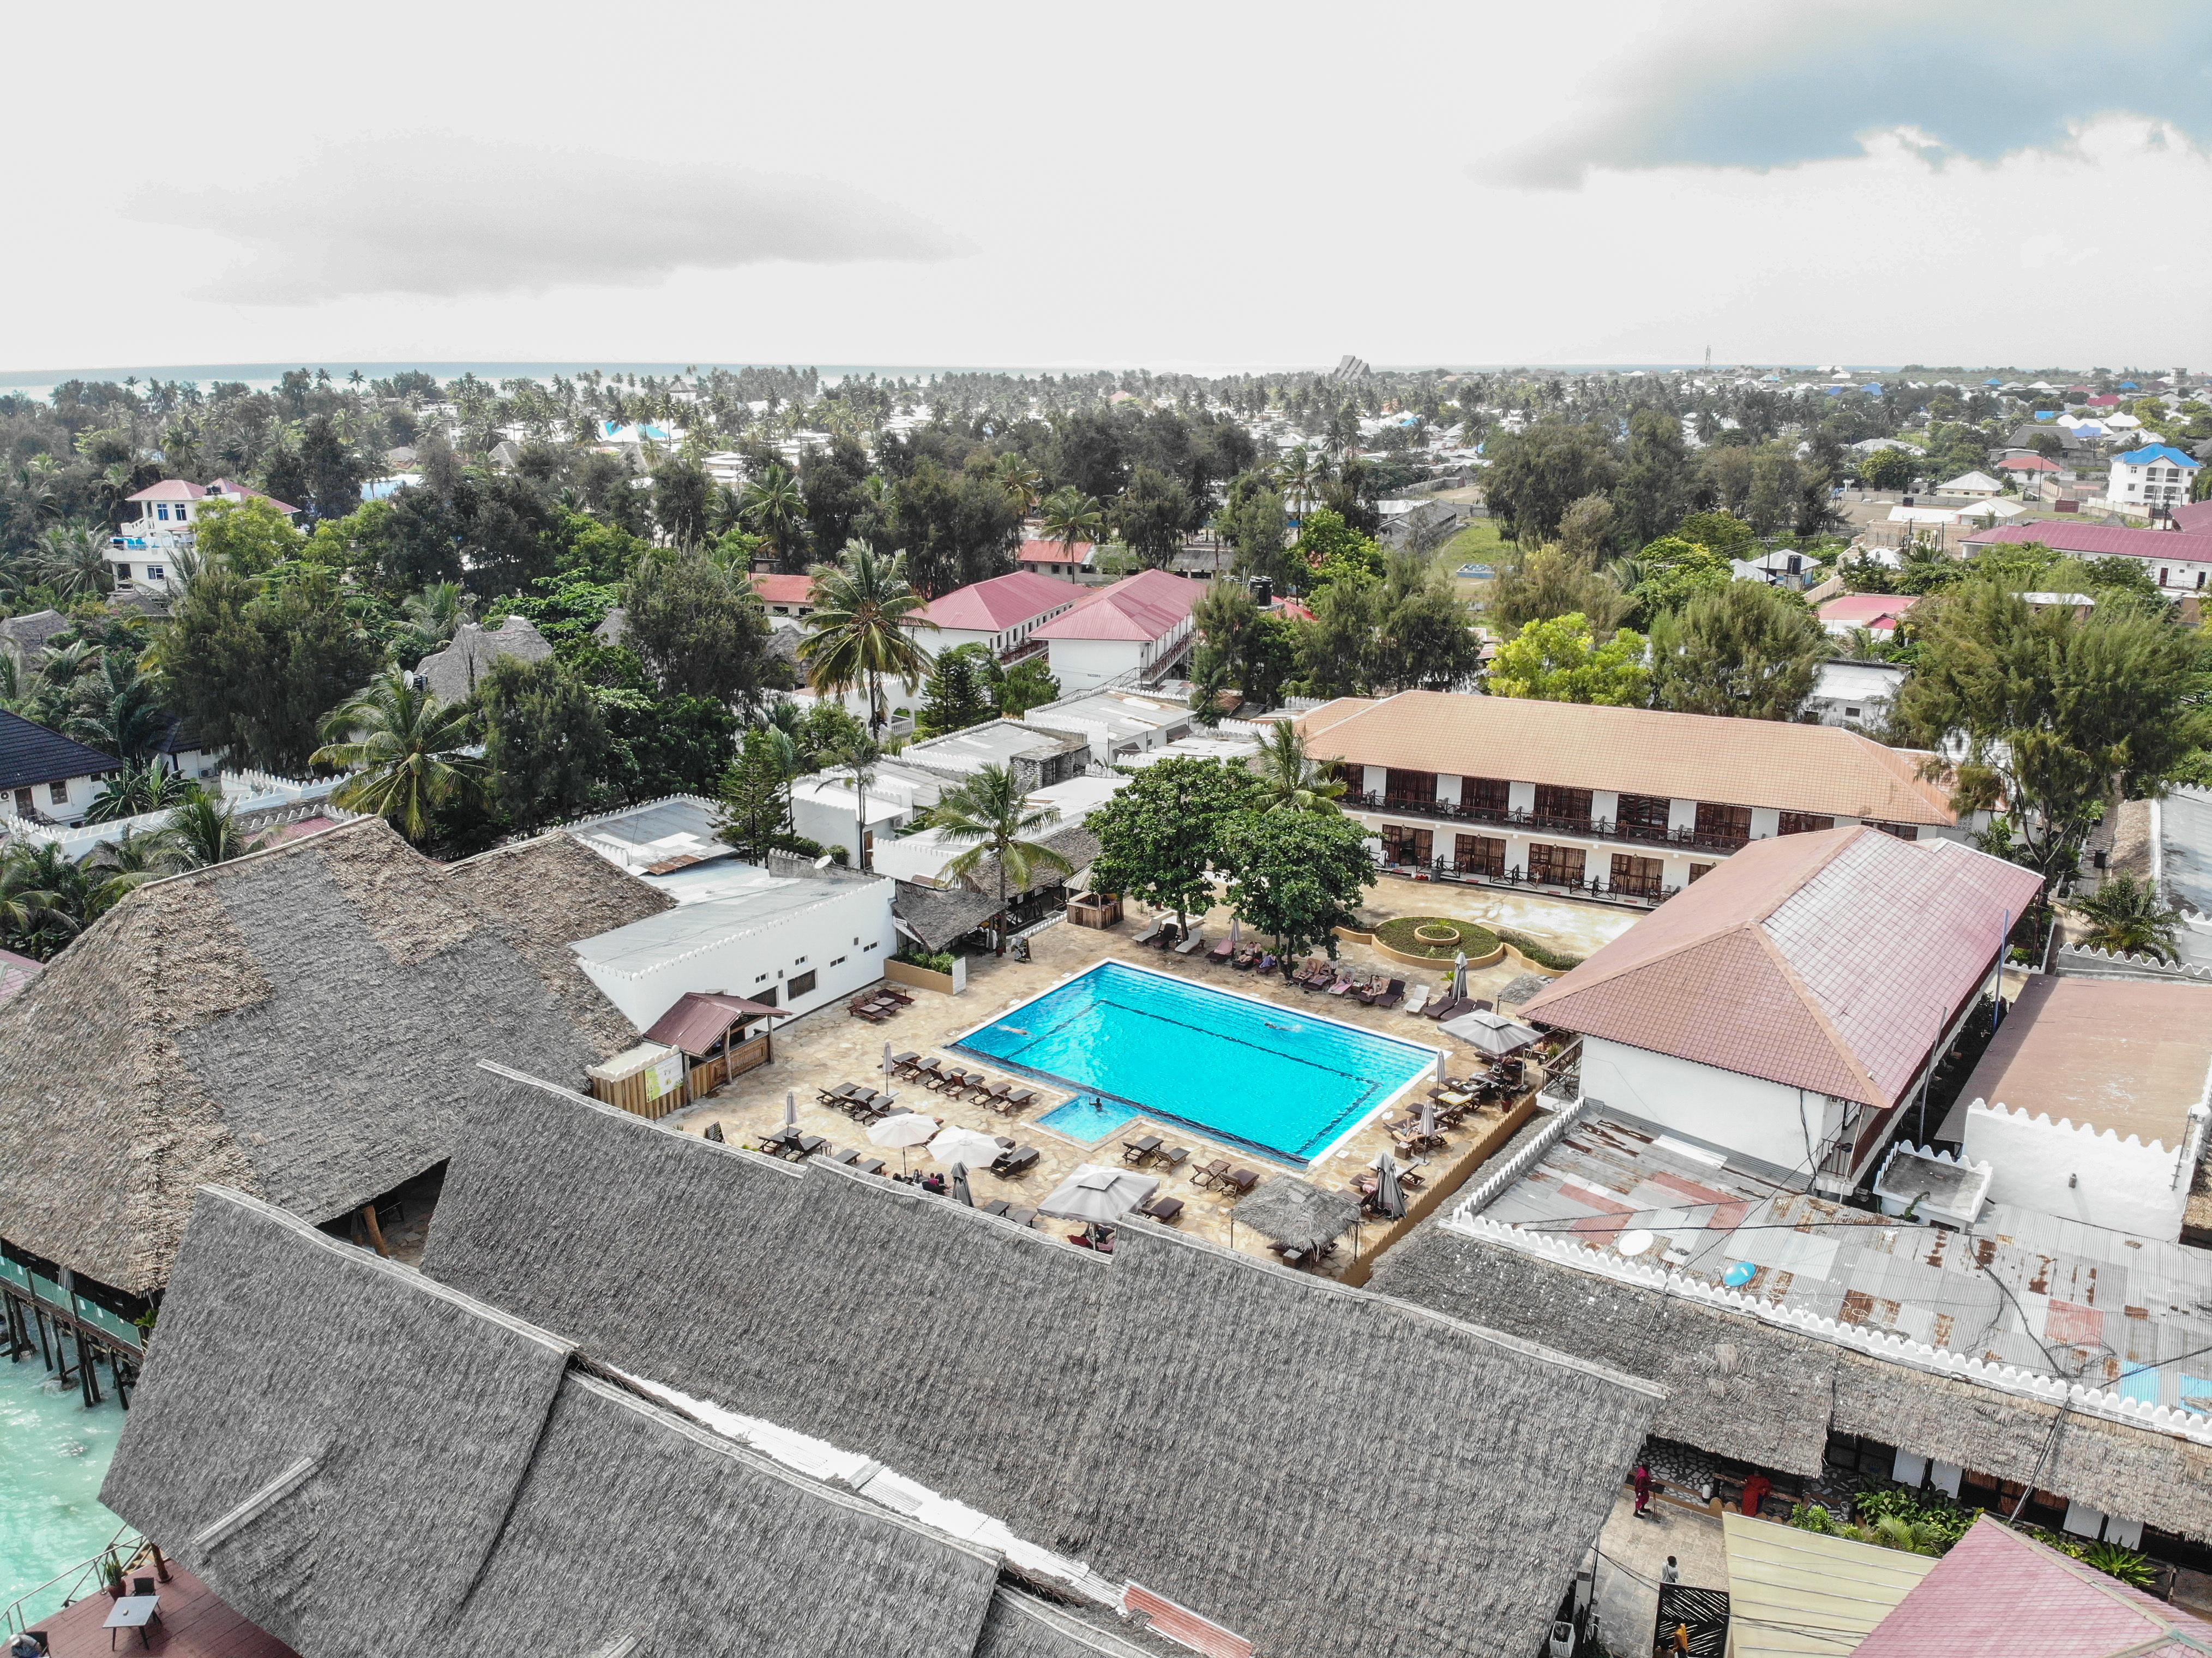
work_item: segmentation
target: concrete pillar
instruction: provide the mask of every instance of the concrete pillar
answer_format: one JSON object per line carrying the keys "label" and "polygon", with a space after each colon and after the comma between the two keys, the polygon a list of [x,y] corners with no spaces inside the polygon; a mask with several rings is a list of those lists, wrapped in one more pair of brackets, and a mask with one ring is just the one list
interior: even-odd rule
{"label": "concrete pillar", "polygon": [[1508,810],[1521,813],[1534,813],[1535,786],[1533,782],[1513,781],[1509,783]]}
{"label": "concrete pillar", "polygon": [[1456,805],[1461,801],[1462,779],[1457,774],[1439,775],[1437,780],[1437,797],[1441,803]]}
{"label": "concrete pillar", "polygon": [[1779,812],[1778,809],[1755,807],[1751,810],[1749,833],[1752,839],[1771,838],[1779,835]]}
{"label": "concrete pillar", "polygon": [[1592,790],[1591,816],[1593,822],[1607,823],[1617,822],[1619,808],[1619,794],[1617,791]]}
{"label": "concrete pillar", "polygon": [[1670,834],[1680,834],[1693,831],[1696,826],[1698,803],[1694,800],[1670,799],[1668,824]]}

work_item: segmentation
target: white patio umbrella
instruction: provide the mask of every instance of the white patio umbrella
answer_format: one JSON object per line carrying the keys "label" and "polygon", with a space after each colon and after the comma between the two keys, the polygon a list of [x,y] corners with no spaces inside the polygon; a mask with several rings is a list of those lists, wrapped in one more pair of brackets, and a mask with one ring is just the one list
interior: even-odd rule
{"label": "white patio umbrella", "polygon": [[957,1127],[945,1128],[928,1141],[928,1151],[933,1159],[940,1163],[962,1164],[972,1167],[988,1167],[1004,1151],[994,1137]]}
{"label": "white patio umbrella", "polygon": [[1375,1166],[1377,1173],[1377,1185],[1373,1204],[1379,1215],[1392,1220],[1404,1218],[1407,1206],[1395,1162],[1389,1153],[1386,1151],[1380,1155]]}
{"label": "white patio umbrella", "polygon": [[787,1130],[795,1130],[797,1127],[797,1117],[796,1097],[794,1090],[787,1090],[786,1108],[782,1127]]}
{"label": "white patio umbrella", "polygon": [[1083,1163],[1038,1204],[1039,1212],[1055,1218],[1082,1221],[1096,1225],[1113,1225],[1150,1197],[1161,1183],[1158,1178],[1128,1170]]}
{"label": "white patio umbrella", "polygon": [[1539,1031],[1493,1011],[1475,1010],[1446,1021],[1439,1029],[1493,1057],[1507,1055],[1541,1039]]}
{"label": "white patio umbrella", "polygon": [[887,1078],[891,1073],[893,1069],[891,1044],[887,1039],[884,1044],[880,1067]]}
{"label": "white patio umbrella", "polygon": [[1233,914],[1228,940],[1232,956],[1239,944],[1240,932],[1240,918]]}
{"label": "white patio umbrella", "polygon": [[1437,1134],[1436,1107],[1433,1100],[1424,1099],[1421,1108],[1421,1131],[1425,1139],[1432,1139]]}
{"label": "white patio umbrella", "polygon": [[907,1112],[886,1117],[867,1128],[867,1137],[872,1144],[883,1146],[896,1146],[901,1151],[902,1176],[907,1171],[907,1148],[928,1142],[938,1132],[936,1122],[923,1114]]}
{"label": "white patio umbrella", "polygon": [[1448,1080],[1447,1054],[1445,1050],[1439,1048],[1437,1052],[1437,1058],[1435,1070],[1435,1079],[1437,1085],[1441,1086]]}

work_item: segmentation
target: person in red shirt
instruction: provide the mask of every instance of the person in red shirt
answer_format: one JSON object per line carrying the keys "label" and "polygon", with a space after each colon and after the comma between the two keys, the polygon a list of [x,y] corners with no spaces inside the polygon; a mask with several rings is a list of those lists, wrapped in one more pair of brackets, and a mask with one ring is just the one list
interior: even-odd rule
{"label": "person in red shirt", "polygon": [[1652,1493],[1652,1477],[1645,1463],[1639,1460],[1633,1471],[1632,1479],[1634,1495],[1634,1515],[1640,1517],[1645,1515]]}

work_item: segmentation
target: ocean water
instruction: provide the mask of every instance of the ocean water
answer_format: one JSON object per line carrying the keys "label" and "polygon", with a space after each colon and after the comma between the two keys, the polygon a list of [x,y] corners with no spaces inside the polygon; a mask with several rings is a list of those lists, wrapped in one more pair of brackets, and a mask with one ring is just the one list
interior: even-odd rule
{"label": "ocean water", "polygon": [[964,1036],[957,1046],[979,1056],[1103,1096],[1108,1108],[1119,1102],[1157,1117],[1175,1120],[1298,1166],[1310,1161],[1435,1064],[1435,1050],[1280,1005],[1109,961]]}
{"label": "ocean water", "polygon": [[[91,1558],[107,1544],[125,1523],[98,1502],[98,1491],[112,1455],[125,1416],[102,1371],[103,1405],[86,1410],[76,1386],[54,1383],[35,1353],[11,1364],[0,1360],[0,1606],[5,1606],[57,1575]],[[58,1588],[29,1608],[31,1622],[59,1608]]]}

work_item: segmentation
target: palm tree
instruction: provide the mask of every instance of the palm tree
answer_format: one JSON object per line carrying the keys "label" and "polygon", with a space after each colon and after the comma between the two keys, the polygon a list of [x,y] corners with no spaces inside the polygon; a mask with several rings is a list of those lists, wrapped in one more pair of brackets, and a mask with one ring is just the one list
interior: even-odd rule
{"label": "palm tree", "polygon": [[331,797],[340,807],[381,815],[411,841],[419,843],[427,835],[433,810],[483,774],[484,761],[464,751],[471,738],[471,712],[466,704],[445,705],[427,690],[416,690],[405,673],[393,667],[325,718],[322,729],[325,744],[311,757],[313,762],[356,774]]}
{"label": "palm tree", "polygon": [[170,815],[161,832],[173,836],[179,868],[198,869],[235,859],[263,848],[268,837],[249,837],[235,824],[234,810],[205,793],[198,791]]}
{"label": "palm tree", "polygon": [[848,779],[856,793],[856,841],[860,869],[866,872],[872,865],[870,838],[866,829],[866,805],[867,790],[876,779],[875,766],[884,757],[884,750],[872,736],[863,736],[852,741],[831,756],[833,768]]}
{"label": "palm tree", "polygon": [[1337,799],[1346,791],[1345,782],[1321,777],[1319,766],[1309,756],[1300,732],[1290,720],[1273,721],[1252,763],[1260,775],[1266,811],[1283,810],[1336,815],[1342,811]]}
{"label": "palm tree", "polygon": [[1009,453],[1001,457],[998,467],[998,476],[1002,488],[1018,516],[1026,519],[1036,506],[1041,495],[1042,481],[1040,472],[1019,454]]}
{"label": "palm tree", "polygon": [[94,895],[97,913],[103,914],[135,888],[186,867],[185,853],[179,835],[167,828],[149,831],[126,828],[115,841],[103,842],[86,861],[87,873],[102,878]]}
{"label": "palm tree", "polygon": [[2108,875],[2094,894],[2072,900],[2071,908],[2089,924],[2083,943],[2117,954],[2139,954],[2168,963],[2176,960],[2176,934],[2184,919],[2180,911],[2166,904],[2154,881],[2124,872]]}
{"label": "palm tree", "polygon": [[1287,509],[1301,519],[1307,514],[1325,473],[1325,466],[1301,443],[1289,451],[1278,462],[1275,469]]}
{"label": "palm tree", "polygon": [[457,580],[428,584],[422,591],[404,599],[402,607],[412,635],[412,642],[425,654],[437,650],[452,641],[462,623],[471,618],[474,602]]}
{"label": "palm tree", "polygon": [[746,484],[740,495],[740,516],[747,526],[770,544],[779,564],[786,563],[797,544],[805,518],[804,495],[798,480],[782,465],[772,465],[763,469],[760,477]]}
{"label": "palm tree", "polygon": [[64,598],[109,592],[113,586],[113,571],[109,561],[108,534],[101,526],[78,521],[48,527],[40,534],[35,560],[41,576]]}
{"label": "palm tree", "polygon": [[1059,543],[1073,562],[1074,547],[1080,543],[1097,543],[1105,534],[1105,513],[1098,501],[1066,485],[1043,501],[1040,522],[1046,539]]}
{"label": "palm tree", "polygon": [[868,695],[870,734],[878,737],[889,717],[882,683],[886,676],[896,676],[909,695],[927,674],[929,659],[914,638],[915,629],[936,627],[920,614],[928,602],[908,583],[903,550],[883,558],[865,543],[851,541],[837,565],[818,568],[813,597],[814,610],[805,619],[808,637],[799,647],[799,658],[808,665],[811,687],[817,692],[841,695],[865,685]]}
{"label": "palm tree", "polygon": [[70,874],[75,870],[51,843],[19,844],[0,850],[0,939],[30,946],[35,935],[58,931],[65,935],[76,932],[80,921],[71,914]]}
{"label": "palm tree", "polygon": [[1057,807],[1031,807],[1010,769],[1003,765],[986,765],[954,788],[945,791],[929,818],[945,841],[969,847],[944,866],[941,876],[966,883],[988,861],[994,866],[999,914],[1005,913],[1010,875],[1019,891],[1027,891],[1043,872],[1072,873],[1071,861],[1048,846],[1029,837],[1060,822]]}
{"label": "palm tree", "polygon": [[70,688],[73,708],[64,726],[66,734],[130,762],[145,761],[156,752],[174,721],[159,704],[155,683],[125,651],[106,653],[98,671],[74,679]]}
{"label": "palm tree", "polygon": [[185,803],[198,786],[154,758],[139,761],[128,760],[86,812],[87,823],[112,822],[170,809]]}

